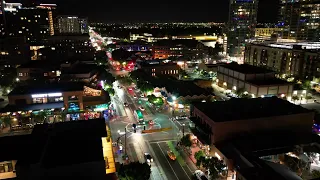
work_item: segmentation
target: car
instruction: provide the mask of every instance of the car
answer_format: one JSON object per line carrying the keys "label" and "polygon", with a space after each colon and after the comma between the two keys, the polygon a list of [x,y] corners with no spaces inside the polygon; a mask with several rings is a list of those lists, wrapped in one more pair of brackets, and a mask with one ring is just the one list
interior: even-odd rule
{"label": "car", "polygon": [[154,125],[154,121],[153,120],[149,120],[149,125]]}
{"label": "car", "polygon": [[142,111],[145,111],[145,108],[141,106],[138,108]]}
{"label": "car", "polygon": [[134,96],[132,97],[136,99],[138,97],[136,95],[132,95]]}
{"label": "car", "polygon": [[148,153],[144,153],[145,158],[146,162],[150,165],[151,162],[153,162],[153,160],[152,156]]}
{"label": "car", "polygon": [[127,107],[128,107],[128,103],[124,102],[124,106]]}
{"label": "car", "polygon": [[144,94],[141,94],[140,97],[143,98],[145,97]]}
{"label": "car", "polygon": [[171,151],[167,151],[167,153],[170,159],[172,160],[176,160],[176,158],[175,154]]}
{"label": "car", "polygon": [[208,180],[208,179],[204,173],[200,170],[196,170],[195,173],[194,173],[198,180]]}
{"label": "car", "polygon": [[130,91],[134,90],[130,87],[127,89]]}

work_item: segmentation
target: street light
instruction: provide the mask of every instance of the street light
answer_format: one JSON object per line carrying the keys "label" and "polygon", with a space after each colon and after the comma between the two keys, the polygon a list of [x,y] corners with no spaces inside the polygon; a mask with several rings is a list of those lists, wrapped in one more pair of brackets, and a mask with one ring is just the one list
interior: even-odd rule
{"label": "street light", "polygon": [[174,96],[172,96],[172,100],[175,101],[177,98]]}
{"label": "street light", "polygon": [[183,138],[184,136],[184,130],[185,124],[182,124],[183,130],[182,128]]}

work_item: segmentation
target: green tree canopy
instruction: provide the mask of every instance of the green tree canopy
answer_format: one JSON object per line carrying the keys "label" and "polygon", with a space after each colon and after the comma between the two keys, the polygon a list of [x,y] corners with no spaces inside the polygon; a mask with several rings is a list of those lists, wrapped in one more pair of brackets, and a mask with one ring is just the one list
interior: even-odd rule
{"label": "green tree canopy", "polygon": [[181,138],[181,143],[183,146],[190,147],[192,144],[191,139],[191,135],[189,134],[187,134]]}
{"label": "green tree canopy", "polygon": [[201,150],[197,151],[194,155],[194,156],[197,161],[201,159],[200,158],[205,156],[205,153]]}
{"label": "green tree canopy", "polygon": [[120,179],[125,180],[147,180],[150,178],[151,170],[150,166],[146,163],[134,162],[129,163],[131,164],[125,165],[121,164],[118,173]]}

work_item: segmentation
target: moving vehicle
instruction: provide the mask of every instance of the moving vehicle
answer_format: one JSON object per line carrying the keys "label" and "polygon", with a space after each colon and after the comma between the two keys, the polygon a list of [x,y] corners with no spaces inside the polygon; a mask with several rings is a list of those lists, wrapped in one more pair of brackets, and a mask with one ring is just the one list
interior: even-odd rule
{"label": "moving vehicle", "polygon": [[204,173],[200,170],[196,170],[195,173],[194,173],[198,180],[208,180],[208,179]]}
{"label": "moving vehicle", "polygon": [[154,121],[153,120],[149,120],[149,125],[154,125]]}
{"label": "moving vehicle", "polygon": [[145,124],[143,115],[141,111],[139,110],[135,110],[134,112],[134,116],[137,120],[138,124]]}
{"label": "moving vehicle", "polygon": [[141,94],[140,97],[143,98],[144,98],[144,94]]}
{"label": "moving vehicle", "polygon": [[126,102],[124,102],[124,106],[127,107],[128,107],[128,103]]}
{"label": "moving vehicle", "polygon": [[132,97],[136,99],[138,97],[136,95],[132,95],[134,96]]}
{"label": "moving vehicle", "polygon": [[171,151],[167,151],[167,153],[170,159],[172,160],[176,160],[176,158],[175,154]]}
{"label": "moving vehicle", "polygon": [[138,108],[142,111],[145,111],[145,108],[141,106]]}
{"label": "moving vehicle", "polygon": [[153,160],[152,156],[148,153],[144,153],[145,158],[146,162],[150,165],[151,162],[153,162]]}

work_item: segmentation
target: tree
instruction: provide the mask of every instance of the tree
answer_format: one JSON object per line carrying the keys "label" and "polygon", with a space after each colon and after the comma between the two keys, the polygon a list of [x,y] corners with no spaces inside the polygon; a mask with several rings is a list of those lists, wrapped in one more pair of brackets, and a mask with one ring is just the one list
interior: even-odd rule
{"label": "tree", "polygon": [[101,68],[98,69],[99,73],[98,76],[98,80],[101,81],[101,80],[106,81],[107,84],[112,84],[116,80],[111,73],[107,72],[105,69]]}
{"label": "tree", "polygon": [[116,78],[121,84],[126,85],[130,85],[134,82],[133,81],[130,77],[126,76],[122,77],[121,76],[117,76]]}
{"label": "tree", "polygon": [[203,166],[208,169],[210,173],[211,179],[215,179],[219,177],[219,175],[225,173],[226,171],[226,166],[225,166],[223,161],[218,159],[217,157],[209,157],[211,158],[206,158],[206,162],[203,163]]}
{"label": "tree", "polygon": [[302,87],[307,90],[311,89],[311,81],[309,80],[307,80],[303,82]]}
{"label": "tree", "polygon": [[312,97],[309,93],[305,98],[307,101],[308,103],[308,100],[312,99]]}
{"label": "tree", "polygon": [[7,126],[9,126],[10,131],[12,127],[12,121],[10,116],[8,115],[7,115],[3,117],[2,118],[3,123]]}
{"label": "tree", "polygon": [[146,163],[134,162],[129,163],[131,164],[125,165],[121,164],[118,172],[119,178],[125,180],[146,180],[150,178],[151,170],[150,166]]}
{"label": "tree", "polygon": [[146,93],[151,91],[152,93],[154,89],[154,87],[150,84],[145,82],[139,81],[137,81],[137,86],[142,92]]}
{"label": "tree", "polygon": [[195,158],[198,162],[201,158],[202,157],[206,156],[205,155],[205,153],[201,150],[197,151],[194,155]]}
{"label": "tree", "polygon": [[115,94],[115,90],[112,88],[108,88],[107,91],[109,94],[109,95],[113,96]]}
{"label": "tree", "polygon": [[312,177],[315,178],[320,178],[320,171],[316,170],[313,170],[312,173]]}
{"label": "tree", "polygon": [[292,96],[292,101],[293,99],[294,103],[300,99],[298,96]]}
{"label": "tree", "polygon": [[191,135],[190,134],[186,134],[186,135],[182,137],[180,143],[181,141],[181,145],[188,147],[190,147],[192,144],[190,137],[191,139]]}

